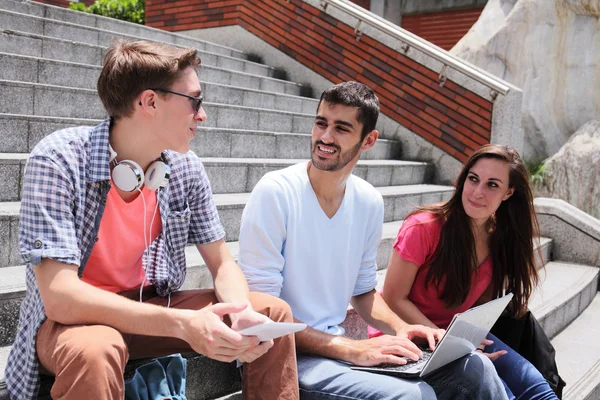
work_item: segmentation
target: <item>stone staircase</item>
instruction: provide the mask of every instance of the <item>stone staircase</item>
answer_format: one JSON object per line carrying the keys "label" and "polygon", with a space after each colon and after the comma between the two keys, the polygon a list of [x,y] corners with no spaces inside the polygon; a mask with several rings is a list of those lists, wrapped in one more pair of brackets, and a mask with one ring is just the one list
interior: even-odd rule
{"label": "stone staircase", "polygon": [[[310,153],[310,133],[318,100],[311,97],[311,89],[285,79],[283,71],[249,60],[256,58],[237,50],[150,28],[37,3],[8,0],[0,0],[0,161],[0,265],[0,400],[8,399],[3,381],[6,359],[16,331],[20,303],[25,291],[25,269],[19,255],[17,241],[22,174],[29,152],[41,138],[57,129],[70,126],[97,124],[106,115],[94,89],[100,69],[102,52],[115,36],[127,39],[141,38],[199,49],[202,61],[200,73],[208,120],[199,127],[191,148],[202,158],[210,180],[230,251],[237,259],[239,226],[242,211],[252,188],[264,173],[307,159]],[[555,337],[561,371],[567,382],[568,399],[598,399],[600,357],[591,335],[595,332],[586,322],[600,317],[600,300],[597,295],[598,269],[592,266],[550,261],[544,273],[544,283],[531,302],[531,308],[549,334]],[[379,248],[380,284],[382,284],[393,240],[403,219],[412,206],[442,201],[451,195],[452,187],[431,184],[432,166],[427,162],[401,161],[402,149],[398,142],[381,139],[373,150],[364,154],[354,172],[374,185],[383,194],[385,205],[384,236]],[[233,364],[218,363],[201,356],[189,357],[187,393],[189,399],[215,399],[240,391],[240,378]],[[194,246],[187,248],[188,275],[184,288],[212,286],[210,275]],[[363,327],[350,312],[346,327],[357,336],[365,335]],[[551,260],[553,240],[544,238],[542,244],[546,260]],[[586,362],[579,362],[575,354],[579,345],[586,349]],[[50,381],[44,380],[41,398],[46,398]],[[128,364],[128,374],[140,363],[135,361]]]}

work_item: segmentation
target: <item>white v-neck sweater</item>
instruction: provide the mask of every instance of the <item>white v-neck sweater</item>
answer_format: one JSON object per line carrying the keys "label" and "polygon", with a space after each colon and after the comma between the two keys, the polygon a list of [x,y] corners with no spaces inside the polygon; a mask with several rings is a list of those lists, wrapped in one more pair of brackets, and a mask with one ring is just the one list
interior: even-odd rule
{"label": "white v-neck sweater", "polygon": [[348,178],[342,204],[330,220],[322,209],[308,178],[307,163],[303,162],[287,168],[266,174],[255,187],[244,210],[241,222],[239,263],[248,281],[251,290],[270,294],[284,300],[290,305],[295,317],[317,330],[333,334],[343,334],[343,329],[338,325],[345,320],[347,306],[352,296],[368,292],[376,287],[376,253],[381,239],[384,209],[382,195],[367,182],[353,175]]}

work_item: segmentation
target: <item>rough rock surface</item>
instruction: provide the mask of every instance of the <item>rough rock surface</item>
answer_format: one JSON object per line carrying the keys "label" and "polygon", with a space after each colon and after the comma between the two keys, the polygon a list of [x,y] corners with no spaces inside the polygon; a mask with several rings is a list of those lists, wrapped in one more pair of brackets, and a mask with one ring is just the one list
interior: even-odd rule
{"label": "rough rock surface", "polygon": [[489,0],[479,20],[450,52],[521,88],[523,93],[522,119],[525,138],[523,157],[528,160],[543,159],[557,152],[573,133],[584,124],[600,115],[600,27],[600,0]]}
{"label": "rough rock surface", "polygon": [[557,153],[546,161],[543,176],[542,182],[534,185],[535,196],[559,198],[566,201],[596,218],[600,218],[600,121],[594,120],[581,127]]}

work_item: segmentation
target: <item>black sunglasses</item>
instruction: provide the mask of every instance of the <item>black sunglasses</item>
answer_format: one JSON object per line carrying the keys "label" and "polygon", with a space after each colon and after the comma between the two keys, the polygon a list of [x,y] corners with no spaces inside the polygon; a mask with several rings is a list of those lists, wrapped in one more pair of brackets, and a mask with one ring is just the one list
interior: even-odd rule
{"label": "black sunglasses", "polygon": [[188,98],[192,103],[193,108],[195,112],[196,115],[201,107],[203,100],[203,96],[201,95],[197,97],[190,96],[185,94],[165,89],[159,88],[155,88],[153,89],[149,89],[155,91],[159,91],[176,95]]}

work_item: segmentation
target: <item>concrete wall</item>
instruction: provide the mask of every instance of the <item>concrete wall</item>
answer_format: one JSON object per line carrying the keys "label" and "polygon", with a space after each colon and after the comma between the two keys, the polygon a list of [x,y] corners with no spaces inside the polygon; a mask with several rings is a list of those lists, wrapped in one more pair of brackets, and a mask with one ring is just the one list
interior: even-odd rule
{"label": "concrete wall", "polygon": [[536,198],[534,202],[539,222],[542,236],[554,239],[553,250],[553,259],[559,261],[565,261],[600,267],[600,221],[562,200],[547,198]]}

